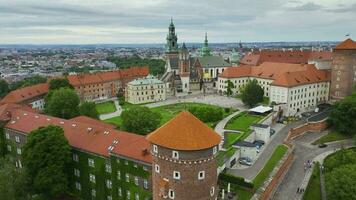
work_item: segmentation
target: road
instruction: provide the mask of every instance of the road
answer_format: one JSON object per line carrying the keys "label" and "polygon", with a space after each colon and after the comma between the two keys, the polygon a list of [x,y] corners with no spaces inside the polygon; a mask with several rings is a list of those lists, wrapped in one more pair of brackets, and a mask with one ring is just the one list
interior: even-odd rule
{"label": "road", "polygon": [[273,199],[278,200],[293,200],[301,198],[300,194],[297,194],[297,188],[305,184],[305,180],[304,178],[307,172],[304,171],[304,163],[308,160],[312,160],[318,156],[326,152],[342,147],[348,147],[355,144],[353,140],[351,140],[329,143],[326,148],[320,148],[316,146],[309,144],[326,133],[327,132],[321,133],[323,134],[317,133],[308,133],[296,138],[293,142],[295,146],[295,150],[294,152],[295,156],[295,160],[284,178],[281,183]]}

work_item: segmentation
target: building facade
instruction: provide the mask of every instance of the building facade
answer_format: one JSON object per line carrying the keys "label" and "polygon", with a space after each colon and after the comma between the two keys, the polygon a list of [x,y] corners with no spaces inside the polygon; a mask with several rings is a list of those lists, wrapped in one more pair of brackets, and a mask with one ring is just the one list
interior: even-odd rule
{"label": "building facade", "polygon": [[151,75],[148,76],[143,78],[133,80],[127,84],[126,93],[126,101],[133,104],[140,104],[144,103],[161,101],[166,100],[166,91],[165,84],[160,80]]}
{"label": "building facade", "polygon": [[218,92],[221,94],[225,94],[227,90],[227,81],[231,81],[234,86],[232,90],[234,94],[239,94],[250,79],[251,80],[256,79],[264,91],[264,96],[269,97],[269,101],[278,105],[278,108],[282,109],[285,116],[296,115],[308,110],[315,108],[318,104],[323,103],[329,100],[330,78],[330,72],[327,70],[318,70],[314,65],[306,64],[273,63],[272,63],[266,62],[258,66],[245,66],[230,68],[226,70],[221,75],[218,80]]}
{"label": "building facade", "polygon": [[331,94],[332,98],[338,99],[343,98],[352,94],[353,88],[356,83],[356,42],[350,39],[347,39],[335,47],[332,55],[333,57],[332,69],[331,78]]}
{"label": "building facade", "polygon": [[16,105],[9,105],[7,104],[0,107],[0,119],[5,138],[7,151],[16,158],[16,167],[22,167],[21,158],[23,147],[26,143],[28,134],[38,128],[53,125],[63,128],[64,134],[72,148],[72,163],[70,185],[71,192],[81,199],[116,200],[120,199],[141,200],[147,200],[152,199],[152,190],[151,167],[152,159],[148,149],[149,145],[148,141],[142,136],[119,131],[107,124],[85,117],[80,117],[69,120],[62,119],[48,116],[37,113],[33,110],[25,109]]}
{"label": "building facade", "polygon": [[213,200],[217,199],[218,192],[217,185],[217,169],[216,156],[218,151],[218,147],[221,140],[220,136],[187,111],[183,111],[172,120],[146,137],[151,144],[151,152],[153,159],[152,167],[153,199],[158,200],[168,199],[183,200],[191,199],[198,200]]}

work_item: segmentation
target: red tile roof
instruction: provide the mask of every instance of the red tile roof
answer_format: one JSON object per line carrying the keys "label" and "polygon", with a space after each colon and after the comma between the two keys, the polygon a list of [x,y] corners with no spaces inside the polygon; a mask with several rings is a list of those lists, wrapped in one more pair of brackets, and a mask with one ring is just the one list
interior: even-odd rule
{"label": "red tile roof", "polygon": [[337,50],[356,50],[356,42],[349,38],[349,39],[346,40],[337,45],[334,49]]}
{"label": "red tile roof", "polygon": [[67,77],[71,85],[76,86],[78,86],[90,84],[97,84],[123,79],[134,79],[134,78],[147,76],[149,74],[149,70],[148,67],[132,67],[132,68],[116,70],[114,71],[103,72],[99,72],[91,74],[87,74],[71,75]]}
{"label": "red tile roof", "polygon": [[[129,133],[108,128],[100,123],[86,123],[80,118],[67,120],[26,111],[19,109],[12,111],[11,120],[4,127],[15,130],[27,134],[40,127],[51,125],[63,127],[65,136],[72,147],[85,151],[108,157],[110,152],[126,157],[148,163],[152,163],[152,157],[148,154],[143,154],[142,151],[149,148],[149,143],[145,139],[145,137]],[[113,147],[114,148],[110,151],[109,147]]]}
{"label": "red tile roof", "polygon": [[47,94],[49,90],[49,86],[48,83],[43,83],[35,85],[34,85],[22,88],[20,88],[11,92],[3,98],[0,102],[0,104],[9,103],[20,103],[30,99],[34,98]]}
{"label": "red tile roof", "polygon": [[193,115],[187,111],[183,111],[174,118],[156,130],[151,133],[147,136],[147,140],[154,144],[156,144],[168,148],[178,150],[200,150],[207,149],[219,144],[221,140],[221,138],[218,134],[205,124],[198,119]]}
{"label": "red tile roof", "polygon": [[[320,70],[316,69],[314,65],[308,64],[301,64],[279,63],[265,62],[258,66],[250,66],[232,67],[225,70],[219,77],[226,78],[230,78],[251,77],[269,79],[274,80],[271,85],[276,85],[288,87],[325,81],[330,81],[330,73],[324,70]],[[306,73],[308,75],[302,75]]]}
{"label": "red tile roof", "polygon": [[37,110],[34,109],[26,105],[17,104],[11,103],[5,103],[7,104],[0,105],[0,120],[2,121],[6,121],[11,119],[11,115],[12,111],[19,109],[21,109],[25,111],[34,112],[32,113],[37,113]]}
{"label": "red tile roof", "polygon": [[287,50],[284,51],[280,50],[260,50],[262,51],[257,51],[251,52],[247,54],[241,59],[240,63],[246,65],[259,65],[265,62],[269,62],[290,63],[299,64],[304,63],[308,63],[308,60],[320,59],[321,60],[331,60],[331,56],[332,52],[328,51],[312,51],[308,50],[304,51],[296,50],[291,50],[293,51]]}
{"label": "red tile roof", "polygon": [[86,116],[77,116],[79,117],[72,118],[71,121],[81,123],[92,124],[96,126],[99,126],[111,129],[115,129],[117,127],[114,125],[103,122],[99,120],[94,119]]}

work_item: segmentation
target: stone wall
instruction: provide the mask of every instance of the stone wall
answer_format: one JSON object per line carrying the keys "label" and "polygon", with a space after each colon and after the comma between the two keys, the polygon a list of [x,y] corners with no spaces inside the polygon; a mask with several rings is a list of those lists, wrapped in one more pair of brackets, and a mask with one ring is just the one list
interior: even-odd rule
{"label": "stone wall", "polygon": [[326,129],[327,127],[327,119],[324,119],[324,120],[317,122],[308,122],[298,127],[290,129],[288,136],[286,140],[288,142],[297,137],[305,133],[306,132],[310,131],[315,132],[320,132]]}

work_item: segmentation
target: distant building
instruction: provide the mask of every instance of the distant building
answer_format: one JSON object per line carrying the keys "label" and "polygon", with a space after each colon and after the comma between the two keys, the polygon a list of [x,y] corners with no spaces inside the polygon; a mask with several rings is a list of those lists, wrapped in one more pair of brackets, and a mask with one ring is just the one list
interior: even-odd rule
{"label": "distant building", "polygon": [[226,68],[232,66],[225,61],[223,57],[217,56],[213,56],[209,47],[206,33],[204,43],[200,51],[200,57],[191,57],[188,50],[184,42],[181,48],[178,47],[178,40],[177,36],[175,32],[175,27],[172,20],[169,27],[169,32],[166,39],[167,40],[166,49],[166,67],[165,65],[166,70],[164,74],[161,79],[167,84],[167,89],[169,88],[174,95],[177,92],[187,92],[203,90],[204,84],[211,84],[214,86],[218,76],[218,74],[222,73]]}
{"label": "distant building", "polygon": [[126,89],[126,101],[133,104],[138,104],[151,102],[162,101],[166,99],[166,90],[164,82],[158,79],[151,75],[148,76],[143,78],[136,79],[128,83]]}
{"label": "distant building", "polygon": [[217,199],[218,192],[217,183],[217,167],[216,158],[220,141],[220,136],[190,113],[186,111],[179,114],[172,120],[147,136],[147,140],[151,143],[151,153],[153,157],[152,169],[153,197],[154,200],[174,199],[177,200],[213,200]]}
{"label": "distant building", "polygon": [[341,43],[336,46],[333,51],[333,57],[331,81],[331,94],[332,98],[338,99],[343,98],[346,96],[351,95],[353,87],[356,83],[356,42],[350,39],[347,39]]}
{"label": "distant building", "polygon": [[314,108],[319,104],[329,100],[330,76],[330,72],[326,70],[318,70],[314,65],[306,64],[273,63],[265,62],[258,66],[245,66],[229,68],[221,74],[218,80],[218,91],[222,94],[226,93],[227,87],[227,81],[229,80],[234,84],[233,93],[239,94],[244,86],[251,80],[256,79],[264,91],[264,96],[269,97],[271,102],[278,104],[278,108],[282,109],[285,116],[295,115]]}
{"label": "distant building", "polygon": [[28,105],[35,109],[42,110],[44,109],[44,103],[45,105],[44,99],[49,90],[49,85],[46,83],[42,83],[40,84],[34,85],[22,88],[20,88],[11,92],[2,99],[1,98],[0,104],[13,103],[19,104]]}
{"label": "distant building", "polygon": [[70,75],[67,77],[70,83],[75,89],[80,97],[81,101],[96,101],[116,97],[119,91],[124,91],[127,83],[137,78],[146,77],[149,73],[148,67],[133,67],[131,68],[104,72],[90,73],[86,74]]}

